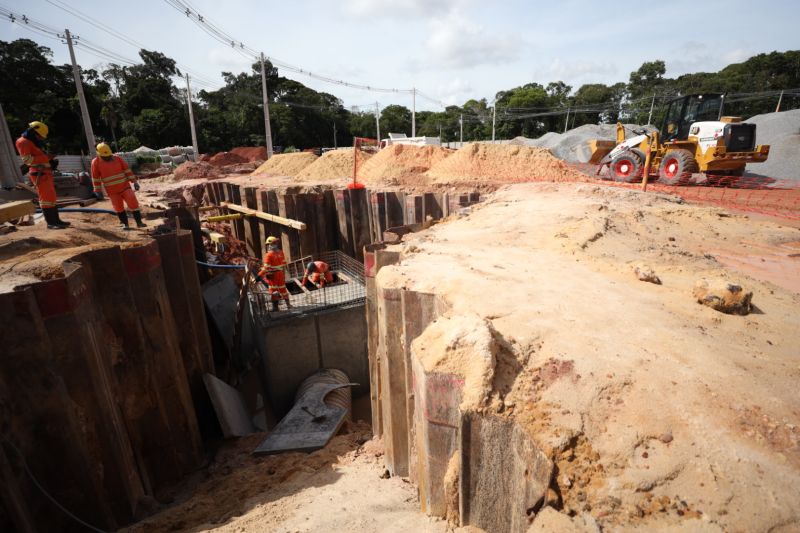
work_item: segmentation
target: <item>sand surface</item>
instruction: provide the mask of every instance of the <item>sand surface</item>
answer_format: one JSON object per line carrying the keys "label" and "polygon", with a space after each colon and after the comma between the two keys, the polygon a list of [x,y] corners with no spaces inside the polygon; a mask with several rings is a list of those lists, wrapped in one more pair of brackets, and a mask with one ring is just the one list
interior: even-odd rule
{"label": "sand surface", "polygon": [[[800,370],[798,344],[800,296],[786,280],[800,278],[800,258],[790,252],[800,244],[799,229],[718,209],[685,204],[675,197],[583,184],[531,184],[506,187],[465,217],[439,224],[426,232],[406,237],[401,264],[383,268],[377,276],[378,285],[438,294],[451,308],[422,335],[447,340],[437,329],[441,319],[463,327],[485,321],[495,340],[495,363],[482,409],[517,419],[558,466],[557,484],[565,513],[589,513],[606,530],[798,531],[800,524],[800,396],[796,393]],[[697,280],[721,278],[739,283],[753,294],[754,312],[746,316],[727,315],[697,303],[691,292]],[[462,341],[452,353],[457,361],[433,361],[442,368],[452,364],[485,366],[486,343],[477,343],[473,362],[465,352],[471,343]],[[663,280],[661,285],[639,281],[632,269],[644,262]],[[732,259],[747,256],[747,265]],[[752,268],[763,261],[771,268]]]}

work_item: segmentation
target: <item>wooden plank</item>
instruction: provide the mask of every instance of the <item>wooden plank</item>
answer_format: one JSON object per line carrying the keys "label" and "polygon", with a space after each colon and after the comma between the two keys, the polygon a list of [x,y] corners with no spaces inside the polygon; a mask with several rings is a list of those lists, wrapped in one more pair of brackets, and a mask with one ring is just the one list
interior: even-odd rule
{"label": "wooden plank", "polygon": [[254,216],[261,219],[277,223],[289,227],[300,230],[306,230],[307,226],[304,222],[279,216],[272,215],[258,210],[249,208],[232,202],[227,201],[220,204],[226,208],[241,213],[248,216]]}
{"label": "wooden plank", "polygon": [[29,200],[25,200],[21,201],[16,201],[0,204],[0,223],[2,223],[28,215],[34,214],[36,210],[36,206]]}

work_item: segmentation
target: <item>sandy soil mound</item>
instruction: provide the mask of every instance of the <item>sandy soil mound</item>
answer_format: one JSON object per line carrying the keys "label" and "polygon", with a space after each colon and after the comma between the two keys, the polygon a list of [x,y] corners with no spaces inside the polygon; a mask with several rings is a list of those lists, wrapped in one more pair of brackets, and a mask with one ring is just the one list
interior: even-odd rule
{"label": "sandy soil mound", "polygon": [[310,165],[316,161],[318,157],[312,153],[301,152],[296,153],[278,154],[266,161],[253,172],[254,175],[263,175],[286,176],[293,177]]}
{"label": "sandy soil mound", "polygon": [[754,116],[745,122],[757,125],[756,134],[756,144],[770,144],[770,153],[767,162],[747,165],[747,171],[779,179],[800,180],[800,110],[792,110],[776,113],[770,113]]}
{"label": "sandy soil mound", "polygon": [[574,169],[570,168],[562,161],[553,156],[548,150],[541,148],[510,145],[497,145],[478,143],[472,143],[460,149],[450,156],[432,167],[426,174],[435,183],[452,183],[474,181],[489,181],[505,183],[540,181],[589,181],[589,177]]}
{"label": "sandy soil mound", "polygon": [[[440,364],[459,365],[464,376],[475,361],[487,360],[487,342],[477,337],[481,320],[494,331],[500,350],[495,353],[494,376],[486,409],[515,419],[559,468],[552,481],[563,505],[562,518],[587,513],[605,531],[796,531],[800,522],[800,409],[796,332],[800,295],[779,285],[782,276],[797,278],[798,266],[791,247],[800,245],[796,228],[711,208],[686,204],[673,196],[587,184],[535,183],[506,187],[474,209],[469,216],[439,224],[425,232],[410,234],[400,246],[401,263],[381,269],[375,278],[377,294],[389,288],[437,295],[446,311],[412,345],[412,357],[434,371]],[[699,303],[692,291],[698,280],[719,278],[747,289],[758,312],[745,316],[725,314]],[[640,282],[629,266],[643,260],[661,277],[662,285]],[[727,269],[717,258],[729,254],[747,254],[752,265]],[[490,258],[475,246],[488,240],[492,250],[501,250],[499,259]],[[446,329],[453,337],[439,334],[442,322],[474,326]],[[438,354],[415,351],[425,339],[438,340],[424,345]],[[774,246],[788,246],[782,257],[772,251]]]}
{"label": "sandy soil mound", "polygon": [[[330,180],[342,178],[348,179],[352,179],[354,162],[353,149],[341,149],[327,152],[315,162],[304,169],[296,175],[296,179],[300,181]],[[364,152],[358,151],[359,166],[364,164],[373,156]]]}
{"label": "sandy soil mound", "polygon": [[208,162],[212,165],[219,167],[244,163],[249,161],[245,158],[232,152],[221,152],[211,157]]}
{"label": "sandy soil mound", "polygon": [[186,162],[177,167],[174,172],[174,176],[176,180],[183,180],[203,178],[207,178],[213,175],[217,172],[211,164],[207,162],[199,161],[201,162]]}
{"label": "sandy soil mound", "polygon": [[245,159],[250,162],[257,161],[263,161],[267,160],[267,151],[266,147],[261,146],[257,147],[236,147],[230,150],[230,152],[244,158]]}
{"label": "sandy soil mound", "polygon": [[430,168],[450,155],[453,151],[437,146],[420,146],[396,144],[382,150],[369,160],[359,172],[359,179],[368,184],[378,184],[395,185],[410,184],[417,185],[425,184],[429,179],[424,175]]}

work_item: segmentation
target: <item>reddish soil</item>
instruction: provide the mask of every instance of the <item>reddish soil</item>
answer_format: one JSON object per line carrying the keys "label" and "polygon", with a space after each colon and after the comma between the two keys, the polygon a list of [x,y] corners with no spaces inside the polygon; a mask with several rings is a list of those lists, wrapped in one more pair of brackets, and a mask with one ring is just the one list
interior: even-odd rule
{"label": "reddish soil", "polygon": [[244,163],[249,161],[245,158],[232,152],[220,152],[211,157],[208,162],[214,166],[219,167]]}
{"label": "reddish soil", "polygon": [[216,171],[212,165],[207,162],[199,161],[201,162],[186,162],[177,167],[174,172],[175,180],[183,180],[203,178],[208,178],[216,173]]}
{"label": "reddish soil", "polygon": [[257,147],[236,147],[230,150],[230,152],[244,158],[245,159],[250,162],[267,160],[267,151],[266,147],[261,146]]}

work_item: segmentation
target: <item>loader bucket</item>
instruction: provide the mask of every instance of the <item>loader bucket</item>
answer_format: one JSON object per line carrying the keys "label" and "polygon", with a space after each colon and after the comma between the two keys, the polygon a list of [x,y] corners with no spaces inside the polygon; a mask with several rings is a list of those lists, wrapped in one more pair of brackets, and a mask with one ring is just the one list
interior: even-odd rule
{"label": "loader bucket", "polygon": [[588,163],[597,164],[616,147],[617,143],[615,141],[603,140],[595,140],[597,139],[588,141],[591,155]]}

